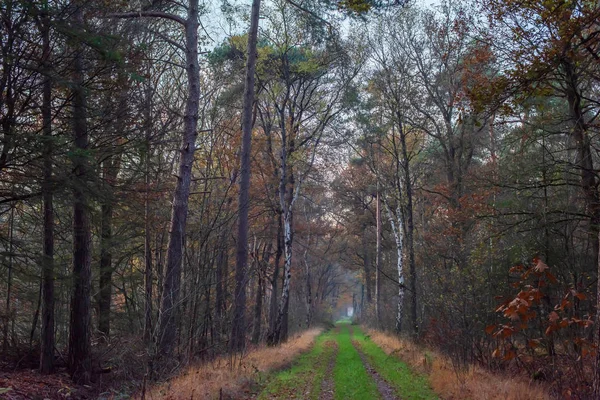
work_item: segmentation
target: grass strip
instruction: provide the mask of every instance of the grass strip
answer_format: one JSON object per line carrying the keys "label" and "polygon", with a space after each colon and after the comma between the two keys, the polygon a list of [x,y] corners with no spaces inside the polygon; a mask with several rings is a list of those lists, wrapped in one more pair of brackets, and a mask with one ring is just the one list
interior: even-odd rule
{"label": "grass strip", "polygon": [[367,356],[372,367],[391,385],[396,389],[396,393],[401,399],[418,400],[432,400],[438,398],[431,388],[429,382],[425,376],[415,373],[403,362],[394,357],[389,356],[378,346],[367,337],[358,326],[354,326],[354,339],[360,346],[363,353]]}
{"label": "grass strip", "polygon": [[334,340],[332,332],[330,331],[318,336],[312,349],[298,358],[290,368],[281,371],[275,374],[272,378],[268,379],[268,383],[257,399],[263,400],[276,398],[289,399],[318,399],[322,381],[325,377],[329,358],[336,349],[332,346],[328,346],[326,342]]}
{"label": "grass strip", "polygon": [[338,344],[338,353],[334,370],[335,392],[335,400],[360,399],[381,399],[375,382],[367,372],[358,353],[352,344],[348,326],[347,324],[340,324],[340,332],[337,336]]}

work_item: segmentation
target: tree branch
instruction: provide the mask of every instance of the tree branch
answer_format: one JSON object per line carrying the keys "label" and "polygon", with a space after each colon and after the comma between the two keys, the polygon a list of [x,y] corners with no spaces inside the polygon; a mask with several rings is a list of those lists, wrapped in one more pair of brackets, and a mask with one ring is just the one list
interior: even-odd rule
{"label": "tree branch", "polygon": [[157,11],[141,11],[137,12],[133,12],[115,13],[108,14],[103,18],[119,18],[123,19],[142,18],[161,18],[166,19],[177,22],[183,26],[185,26],[186,22],[184,19],[176,15],[168,13]]}

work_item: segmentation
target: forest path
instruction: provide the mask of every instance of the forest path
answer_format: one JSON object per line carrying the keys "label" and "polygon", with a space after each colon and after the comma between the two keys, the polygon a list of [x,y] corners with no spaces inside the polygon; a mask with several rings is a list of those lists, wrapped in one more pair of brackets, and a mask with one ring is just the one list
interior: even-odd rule
{"label": "forest path", "polygon": [[291,367],[275,374],[267,379],[265,388],[258,394],[258,399],[302,399],[321,400],[380,399],[384,400],[409,399],[438,399],[430,388],[426,378],[411,371],[408,366],[396,358],[386,354],[357,326],[343,322],[337,324],[335,328],[320,335],[311,350],[297,359]]}

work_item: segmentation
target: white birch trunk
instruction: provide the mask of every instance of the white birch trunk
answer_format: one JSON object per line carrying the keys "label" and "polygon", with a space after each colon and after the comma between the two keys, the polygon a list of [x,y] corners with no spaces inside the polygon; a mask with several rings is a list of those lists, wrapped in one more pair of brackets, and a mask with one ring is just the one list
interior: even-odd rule
{"label": "white birch trunk", "polygon": [[395,216],[389,207],[388,203],[384,200],[385,206],[392,229],[395,240],[397,255],[398,290],[398,302],[395,329],[400,333],[403,314],[403,307],[405,292],[405,285],[403,267],[403,258],[402,254],[403,250],[403,231],[400,206],[397,206]]}

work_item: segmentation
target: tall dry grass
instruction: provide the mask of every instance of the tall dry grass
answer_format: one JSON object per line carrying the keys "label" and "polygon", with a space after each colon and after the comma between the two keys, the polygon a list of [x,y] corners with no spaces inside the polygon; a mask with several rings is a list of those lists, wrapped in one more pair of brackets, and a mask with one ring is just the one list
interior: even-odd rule
{"label": "tall dry grass", "polygon": [[309,350],[312,346],[316,337],[322,331],[319,327],[306,331],[292,338],[287,342],[277,347],[260,347],[252,349],[242,357],[235,358],[224,356],[218,358],[211,362],[189,368],[186,372],[167,382],[150,389],[146,394],[146,399],[190,400],[227,398],[238,398],[243,396],[244,392],[266,372],[280,369],[288,365],[300,354]]}
{"label": "tall dry grass", "polygon": [[535,400],[550,399],[549,395],[539,384],[520,378],[510,377],[493,373],[477,366],[470,366],[466,371],[457,371],[450,360],[439,353],[424,349],[407,340],[372,329],[366,329],[372,341],[382,348],[386,354],[394,354],[408,364],[415,370],[428,376],[433,389],[441,398],[447,400],[456,399],[515,400]]}

